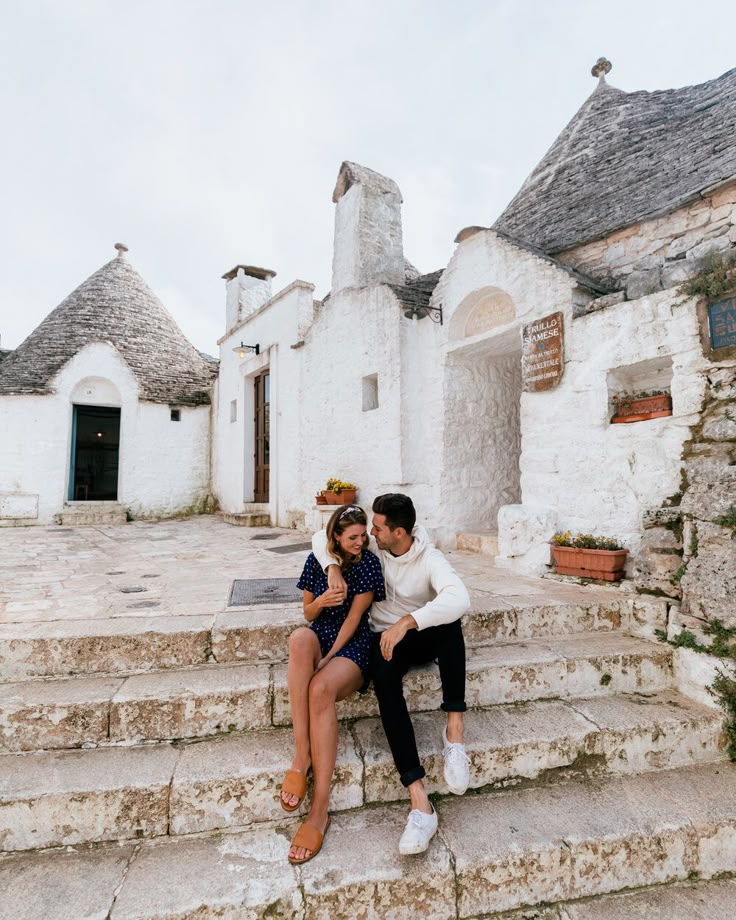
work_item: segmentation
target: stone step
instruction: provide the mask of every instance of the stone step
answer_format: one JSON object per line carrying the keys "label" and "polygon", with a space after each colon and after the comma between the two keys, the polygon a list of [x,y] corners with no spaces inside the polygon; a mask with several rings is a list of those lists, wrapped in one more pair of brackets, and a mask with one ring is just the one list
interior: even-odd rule
{"label": "stone step", "polygon": [[[445,798],[437,803],[440,830],[424,855],[399,858],[396,845],[408,811],[404,802],[334,815],[320,855],[299,869],[288,864],[286,858],[296,819],[245,831],[145,840],[135,843],[12,855],[0,860],[1,917],[6,918],[146,920],[192,917],[372,918],[421,916],[438,920],[487,916],[541,904],[539,910],[522,915],[529,920],[622,920],[640,916],[655,920],[718,920],[733,917],[733,881],[710,882],[692,898],[681,893],[695,887],[660,887],[668,883],[732,872],[736,863],[736,768],[730,763],[657,773]],[[611,893],[655,885],[657,889],[615,895]],[[550,905],[565,901],[564,914]],[[647,898],[653,909],[638,912]]]}
{"label": "stone step", "polygon": [[[673,686],[673,660],[671,647],[619,634],[589,634],[577,636],[514,642],[469,651],[466,667],[466,702],[469,707],[481,708],[504,704],[556,698],[568,699],[634,692],[655,693]],[[437,666],[433,664],[410,671],[404,683],[407,704],[412,712],[435,711],[441,701],[441,683]],[[285,665],[275,665],[273,675],[273,724],[287,726],[291,724]],[[340,719],[371,717],[378,714],[377,702],[372,691],[363,695],[355,694],[337,705]]]}
{"label": "stone step", "polygon": [[457,550],[471,552],[494,557],[498,556],[498,531],[485,531],[458,533],[456,538]]}
{"label": "stone step", "polygon": [[117,501],[72,501],[64,504],[63,509],[59,516],[59,523],[64,526],[81,526],[86,525],[107,526],[126,523],[127,519],[127,513],[124,507]]}
{"label": "stone step", "polygon": [[[79,677],[0,684],[0,750],[15,751],[67,748],[125,742],[184,739],[291,724],[285,664],[214,664],[199,667],[165,670],[127,676]],[[615,632],[582,634],[499,644],[469,650],[467,664],[467,703],[474,708],[536,699],[588,697],[625,692],[653,693],[671,686],[673,680],[671,647]],[[405,683],[407,702],[414,712],[437,710],[441,698],[441,685],[436,664],[410,671]],[[365,694],[355,694],[338,704],[339,719],[376,716],[379,710],[372,690]]]}
{"label": "stone step", "polygon": [[267,511],[247,511],[239,513],[230,513],[226,512],[222,513],[222,518],[224,522],[235,526],[252,527],[271,527],[271,522],[270,515]]}
{"label": "stone step", "polygon": [[[247,661],[256,662],[285,660],[289,633],[304,622],[299,604],[227,609],[213,614],[72,619],[56,621],[0,624],[0,682],[81,674],[130,673],[226,662]],[[464,617],[463,628],[467,646],[473,647],[501,641],[563,635],[590,631],[615,632],[630,615],[631,601],[617,598],[580,603],[540,603],[532,598],[520,598],[512,605],[482,592],[472,591],[473,611]]]}
{"label": "stone step", "polygon": [[600,897],[590,900],[551,907],[542,915],[538,915],[537,920],[633,920],[637,918],[649,920],[732,920],[736,912],[736,879],[678,883]]}
{"label": "stone step", "polygon": [[[168,743],[77,751],[7,754],[0,756],[0,838],[3,850],[20,850],[151,836],[190,834],[226,827],[240,827],[281,818],[277,789],[293,755],[293,736],[289,729],[272,729],[176,746]],[[571,702],[558,701],[509,706],[471,713],[467,718],[466,745],[471,762],[471,786],[477,789],[535,779],[548,775],[642,772],[723,759],[724,739],[721,714],[670,692],[654,697],[618,697]],[[379,720],[369,718],[341,728],[330,807],[335,812],[404,798]],[[445,716],[435,711],[415,716],[418,748],[427,773],[428,790],[447,794],[442,773],[441,734]]]}

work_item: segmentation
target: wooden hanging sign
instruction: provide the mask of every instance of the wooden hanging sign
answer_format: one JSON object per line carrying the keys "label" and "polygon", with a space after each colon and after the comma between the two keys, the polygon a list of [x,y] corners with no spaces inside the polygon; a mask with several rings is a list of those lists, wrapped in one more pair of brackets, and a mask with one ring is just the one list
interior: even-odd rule
{"label": "wooden hanging sign", "polygon": [[538,392],[548,390],[557,386],[562,376],[564,368],[564,339],[563,316],[562,312],[556,312],[524,326],[522,330],[522,380],[523,390],[527,392]]}

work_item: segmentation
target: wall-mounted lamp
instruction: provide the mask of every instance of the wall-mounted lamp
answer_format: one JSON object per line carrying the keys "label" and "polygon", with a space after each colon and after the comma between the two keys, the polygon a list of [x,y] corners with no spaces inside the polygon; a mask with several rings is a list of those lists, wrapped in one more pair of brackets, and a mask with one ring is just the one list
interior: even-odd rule
{"label": "wall-mounted lamp", "polygon": [[437,307],[427,306],[412,306],[403,313],[406,318],[420,320],[429,316],[434,323],[443,325],[443,318],[442,305]]}
{"label": "wall-mounted lamp", "polygon": [[244,359],[249,351],[253,352],[258,356],[260,352],[260,348],[259,344],[251,345],[246,345],[241,341],[240,345],[232,349],[237,354],[239,359]]}

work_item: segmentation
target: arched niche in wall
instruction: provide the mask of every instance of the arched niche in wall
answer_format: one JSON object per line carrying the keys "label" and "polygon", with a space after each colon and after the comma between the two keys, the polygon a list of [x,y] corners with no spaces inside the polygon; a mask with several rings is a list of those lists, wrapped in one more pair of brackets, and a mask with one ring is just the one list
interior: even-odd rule
{"label": "arched niche in wall", "polygon": [[477,336],[513,322],[516,318],[516,311],[514,303],[510,296],[500,288],[488,286],[475,290],[466,296],[455,311],[450,323],[450,339],[456,341]]}
{"label": "arched niche in wall", "polygon": [[77,383],[72,391],[70,400],[73,404],[82,405],[90,405],[120,407],[122,403],[121,395],[116,385],[106,378],[90,376],[82,379]]}

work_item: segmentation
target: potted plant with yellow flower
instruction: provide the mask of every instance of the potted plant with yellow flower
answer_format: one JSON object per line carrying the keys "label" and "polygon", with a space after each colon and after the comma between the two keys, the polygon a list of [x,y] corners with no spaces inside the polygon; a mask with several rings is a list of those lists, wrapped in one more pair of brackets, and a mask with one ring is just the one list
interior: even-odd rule
{"label": "potted plant with yellow flower", "polygon": [[608,581],[617,581],[622,579],[628,550],[613,538],[586,534],[573,534],[569,531],[556,533],[552,538],[551,547],[555,574],[571,575]]}

